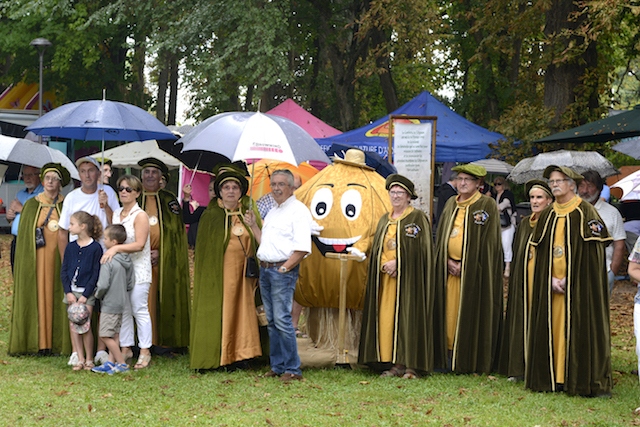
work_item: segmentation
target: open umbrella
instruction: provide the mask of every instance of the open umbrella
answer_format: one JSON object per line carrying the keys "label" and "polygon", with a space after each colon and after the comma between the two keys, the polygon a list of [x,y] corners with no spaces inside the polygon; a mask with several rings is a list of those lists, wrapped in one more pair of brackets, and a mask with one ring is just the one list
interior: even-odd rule
{"label": "open umbrella", "polygon": [[636,171],[611,186],[612,192],[614,195],[615,193],[613,190],[617,188],[622,191],[622,196],[618,198],[621,201],[640,200],[640,171]]}
{"label": "open umbrella", "polygon": [[297,173],[300,177],[303,185],[310,178],[320,172],[312,166],[305,162],[295,167],[287,163],[265,159],[261,159],[251,166],[252,172],[251,176],[253,181],[253,185],[251,193],[251,197],[256,200],[263,195],[270,192],[270,180],[272,172],[280,169],[288,169],[293,173]]}
{"label": "open umbrella", "polygon": [[0,161],[11,162],[39,168],[50,162],[62,164],[69,172],[73,179],[80,180],[77,169],[73,162],[64,154],[60,151],[49,147],[45,145],[25,139],[21,139],[8,136],[0,135]]}
{"label": "open umbrella", "polygon": [[592,142],[599,143],[636,136],[640,136],[640,104],[633,109],[605,118],[555,134],[546,137],[535,141],[532,143],[547,143],[568,142],[579,143]]}
{"label": "open umbrella", "polygon": [[558,150],[539,154],[533,157],[523,159],[515,166],[507,178],[508,179],[518,184],[524,183],[531,179],[538,178],[542,178],[543,172],[548,165],[555,165],[568,167],[579,173],[585,172],[588,170],[595,170],[604,178],[620,173],[611,162],[597,152],[585,151]]}
{"label": "open umbrella", "polygon": [[481,159],[470,163],[473,165],[478,165],[483,167],[486,169],[487,173],[494,174],[508,175],[515,167],[506,162],[496,159]]}
{"label": "open umbrella", "polygon": [[[374,169],[379,174],[385,178],[393,173],[397,173],[396,167],[383,158],[381,155],[374,151],[364,151],[366,165]],[[327,156],[339,155],[340,158],[344,158],[346,151],[355,147],[349,145],[337,143],[333,143],[327,152],[326,151]]]}
{"label": "open umbrella", "polygon": [[104,156],[112,161],[114,167],[124,168],[129,167],[139,169],[138,161],[149,157],[153,157],[158,159],[165,163],[169,169],[175,169],[179,167],[181,163],[179,160],[160,149],[156,140],[149,140],[145,141],[137,141],[122,145],[105,151]]}
{"label": "open umbrella", "polygon": [[640,160],[640,138],[636,137],[634,138],[629,138],[617,144],[611,148],[614,150],[627,155],[634,158]]}

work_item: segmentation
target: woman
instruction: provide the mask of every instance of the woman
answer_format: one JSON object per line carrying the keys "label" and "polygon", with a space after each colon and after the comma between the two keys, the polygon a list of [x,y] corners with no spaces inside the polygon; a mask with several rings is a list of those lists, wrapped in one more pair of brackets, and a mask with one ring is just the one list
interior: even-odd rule
{"label": "woman", "polygon": [[385,186],[389,192],[392,210],[380,219],[373,242],[364,307],[362,328],[360,340],[359,363],[391,368],[382,372],[381,377],[395,376],[410,379],[418,378],[418,371],[430,372],[433,368],[433,336],[432,332],[433,286],[434,273],[433,265],[431,227],[428,219],[423,212],[410,206],[410,201],[417,198],[413,183],[405,177],[398,174],[392,174],[387,178]]}
{"label": "woman", "polygon": [[[256,239],[243,218],[250,206],[250,198],[246,194],[248,187],[247,179],[237,170],[230,168],[219,171],[214,181],[215,197],[210,202],[200,221],[198,236],[196,241],[193,309],[190,333],[190,369],[214,369],[224,365],[232,370],[245,365],[245,361],[262,355],[259,327],[256,311],[255,294],[258,279],[245,277],[247,257],[255,256]],[[259,222],[259,214],[253,202],[252,211]]]}
{"label": "woman", "polygon": [[[195,246],[199,222],[202,215],[206,209],[206,206],[200,206],[197,201],[191,200],[192,188],[191,184],[187,184],[182,188],[183,196],[182,206],[183,214],[183,220],[185,224],[189,224],[189,229],[187,234],[187,238],[190,249]],[[209,201],[215,198],[215,192],[214,185],[215,177],[212,176],[208,187]],[[192,213],[190,207],[194,206],[194,210]]]}
{"label": "woman", "polygon": [[[70,177],[68,170],[58,163],[48,163],[41,168],[40,177],[44,188],[44,192],[26,202],[22,210],[17,240],[15,264],[13,303],[10,336],[8,350],[9,354],[33,354],[70,353],[71,345],[65,306],[62,302],[64,294],[60,278],[61,259],[58,249],[58,222],[64,196],[60,194],[61,188],[69,183]],[[42,227],[45,242],[44,246],[36,248],[35,239],[36,227]]]}
{"label": "woman", "polygon": [[[505,266],[504,271],[504,277],[508,278],[510,274],[510,268],[513,255],[512,245],[515,232],[516,216],[516,209],[514,195],[509,189],[508,185],[503,177],[499,177],[494,180],[494,186],[496,190],[496,194],[495,198],[497,202],[501,217],[501,225],[502,245],[503,249]],[[502,219],[506,218],[506,224]]]}
{"label": "woman", "polygon": [[533,267],[535,259],[533,248],[528,246],[529,238],[532,233],[541,212],[553,202],[554,198],[550,188],[544,180],[534,179],[527,182],[525,186],[526,194],[529,194],[532,213],[521,221],[516,232],[513,248],[514,257],[512,274],[509,280],[508,298],[505,322],[505,331],[501,345],[501,355],[498,372],[515,380],[522,380],[525,370],[525,362],[524,358],[526,341],[525,329],[527,329],[533,281]]}
{"label": "woman", "polygon": [[101,260],[103,264],[109,261],[117,252],[129,253],[133,262],[135,278],[135,285],[126,304],[122,319],[122,324],[120,334],[120,345],[125,360],[131,359],[133,355],[131,348],[134,344],[134,318],[136,323],[140,355],[133,369],[143,369],[149,366],[151,359],[150,348],[152,344],[152,327],[148,304],[149,292],[152,279],[149,228],[149,218],[136,202],[143,189],[140,179],[131,175],[124,175],[117,180],[117,187],[122,207],[113,213],[112,224],[122,224],[127,232],[127,238],[124,244],[115,246],[106,251]]}

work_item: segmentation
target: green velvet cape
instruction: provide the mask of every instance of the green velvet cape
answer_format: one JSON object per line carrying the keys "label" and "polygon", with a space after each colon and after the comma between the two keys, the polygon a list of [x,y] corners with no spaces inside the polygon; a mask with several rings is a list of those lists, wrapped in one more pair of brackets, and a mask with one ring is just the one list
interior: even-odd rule
{"label": "green velvet cape", "polygon": [[[499,212],[495,200],[483,195],[476,202],[467,207],[465,222],[462,256],[460,302],[456,335],[450,368],[455,372],[464,373],[489,373],[496,367],[503,317],[503,256]],[[436,286],[434,308],[435,368],[448,369],[447,344],[446,302],[448,270],[447,266],[449,238],[458,209],[455,197],[451,197],[445,206],[437,230],[435,272],[435,282]]]}
{"label": "green velvet cape", "polygon": [[[40,214],[41,204],[33,197],[25,202],[21,215],[16,247],[13,299],[10,335],[8,347],[8,354],[33,354],[39,351],[36,262],[35,233],[36,224]],[[52,353],[71,354],[71,346],[66,306],[63,302],[64,292],[60,277],[60,255],[56,250],[53,304]],[[62,201],[56,207],[59,216],[62,207]]]}
{"label": "green velvet cape", "polygon": [[[596,395],[610,392],[612,387],[608,278],[605,263],[605,248],[612,239],[594,207],[583,200],[567,217],[566,228],[567,280],[565,295],[566,307],[566,361],[564,391],[573,395]],[[558,217],[551,205],[542,212],[531,238],[531,244],[536,247],[536,257],[525,378],[526,387],[535,391],[556,391],[556,382],[552,368],[553,362],[551,307],[552,294],[551,279],[553,240]]]}
{"label": "green velvet cape", "polygon": [[[221,354],[222,325],[223,287],[223,270],[224,254],[229,241],[229,235],[224,236],[226,212],[218,206],[218,198],[213,198],[200,218],[196,244],[195,261],[193,310],[191,323],[190,364],[190,369],[214,369],[220,366]],[[246,213],[249,208],[249,197],[244,195],[241,199],[241,212]],[[263,336],[266,332],[266,328],[260,326],[261,343],[263,343],[263,356],[266,355]],[[252,209],[260,227],[261,221],[257,207],[254,202]],[[245,227],[251,235],[254,257],[257,243],[249,227]],[[257,290],[257,303],[262,304],[259,300],[259,290]],[[230,223],[228,227],[229,233],[231,229]]]}
{"label": "green velvet cape", "polygon": [[498,369],[498,373],[511,377],[519,377],[524,376],[525,364],[526,331],[528,327],[528,281],[527,271],[529,248],[528,244],[529,238],[533,232],[533,228],[530,223],[531,215],[521,221],[516,232],[513,244],[513,258],[509,280],[508,296],[505,320],[505,327],[500,348],[500,357]]}
{"label": "green velvet cape", "polygon": [[[187,347],[189,343],[190,282],[187,237],[181,207],[175,197],[171,192],[162,189],[157,192],[156,201],[158,209],[160,228],[160,251],[157,311],[156,315],[157,323],[157,341],[160,346],[179,348]],[[146,198],[143,194],[137,201],[144,211]]]}
{"label": "green velvet cape", "polygon": [[[397,271],[396,319],[394,333],[394,344],[392,363],[404,365],[410,368],[428,372],[433,370],[433,353],[432,314],[434,289],[433,284],[433,248],[431,226],[424,212],[415,209],[399,221],[396,241]],[[385,236],[389,225],[389,214],[387,213],[379,221],[373,241],[365,299],[359,349],[359,364],[370,364],[380,362],[378,324],[378,309],[381,261]]]}

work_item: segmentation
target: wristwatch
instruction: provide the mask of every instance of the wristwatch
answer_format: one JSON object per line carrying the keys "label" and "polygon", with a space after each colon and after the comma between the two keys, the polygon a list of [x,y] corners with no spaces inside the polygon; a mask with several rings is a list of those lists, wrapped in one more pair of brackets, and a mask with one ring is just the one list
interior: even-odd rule
{"label": "wristwatch", "polygon": [[278,270],[279,272],[284,273],[288,272],[288,270],[283,264]]}

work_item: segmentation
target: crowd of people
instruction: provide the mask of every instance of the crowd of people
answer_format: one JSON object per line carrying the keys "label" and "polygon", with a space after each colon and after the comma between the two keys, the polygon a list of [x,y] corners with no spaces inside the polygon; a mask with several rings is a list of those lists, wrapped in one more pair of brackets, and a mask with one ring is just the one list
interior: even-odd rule
{"label": "crowd of people", "polygon": [[[245,368],[249,360],[268,356],[270,368],[264,376],[287,381],[303,379],[296,339],[294,297],[300,262],[312,251],[312,234],[322,233],[305,204],[296,199],[294,175],[286,169],[274,172],[270,179],[272,204],[264,213],[249,197],[246,172],[233,165],[221,166],[210,181],[210,204],[187,214],[190,190],[187,186],[182,206],[172,193],[160,187],[168,168],[153,157],[140,161],[142,179],[128,174],[117,179],[117,193],[101,180],[101,165],[91,156],[77,160],[82,186],[63,197],[59,190],[70,181],[68,171],[59,164],[47,164],[38,173],[43,191],[35,194],[36,180],[27,186],[27,196],[9,209],[19,214],[15,243],[14,293],[9,354],[70,354],[71,368],[111,374],[128,371],[136,348],[140,351],[134,369],[147,369],[153,355],[189,351],[190,369]],[[542,179],[529,181],[525,187],[532,214],[518,222],[514,197],[503,177],[496,178],[493,187],[484,182],[485,168],[470,164],[453,167],[453,175],[439,192],[435,245],[428,216],[410,204],[417,197],[413,181],[395,173],[385,179],[391,210],[380,218],[371,249],[361,329],[358,362],[381,372],[380,376],[414,379],[434,371],[462,373],[500,373],[534,391],[558,391],[587,396],[610,396],[612,385],[609,319],[610,276],[622,263],[625,234],[614,208],[599,199],[603,184],[597,172],[581,175],[566,167],[548,166]],[[198,222],[192,306],[185,222]],[[630,276],[637,280],[640,248],[638,242],[630,258]],[[264,307],[266,330],[259,324],[258,306]],[[505,315],[503,291],[505,280],[509,282]],[[85,315],[75,309],[78,304],[87,307]]]}

